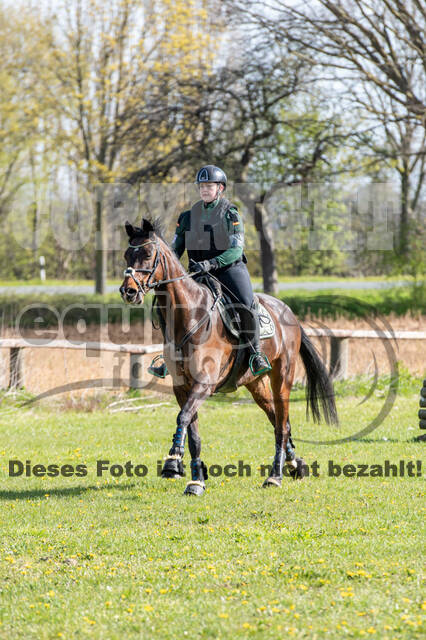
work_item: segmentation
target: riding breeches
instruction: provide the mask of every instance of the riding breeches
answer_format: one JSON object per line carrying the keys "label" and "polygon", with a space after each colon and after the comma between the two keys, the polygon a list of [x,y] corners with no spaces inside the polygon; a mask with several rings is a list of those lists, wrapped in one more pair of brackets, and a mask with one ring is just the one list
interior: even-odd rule
{"label": "riding breeches", "polygon": [[232,292],[233,306],[240,315],[242,334],[243,340],[256,350],[259,345],[259,321],[255,306],[253,289],[248,270],[245,264],[241,261],[226,268],[217,271],[213,273],[223,286],[224,293],[228,294]]}
{"label": "riding breeches", "polygon": [[253,289],[248,270],[245,264],[241,261],[227,268],[218,270],[212,274],[224,285],[224,293],[229,294],[229,290],[232,294],[233,302],[243,305],[249,309],[253,307],[254,297]]}

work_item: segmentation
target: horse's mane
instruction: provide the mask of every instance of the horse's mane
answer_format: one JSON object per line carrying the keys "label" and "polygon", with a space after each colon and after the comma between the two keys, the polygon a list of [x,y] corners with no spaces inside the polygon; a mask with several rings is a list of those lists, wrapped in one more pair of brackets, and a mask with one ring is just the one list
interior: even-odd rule
{"label": "horse's mane", "polygon": [[152,225],[154,229],[154,233],[169,246],[169,244],[165,238],[166,231],[165,226],[163,219],[159,216],[151,216],[153,217],[145,218],[145,219],[149,221]]}

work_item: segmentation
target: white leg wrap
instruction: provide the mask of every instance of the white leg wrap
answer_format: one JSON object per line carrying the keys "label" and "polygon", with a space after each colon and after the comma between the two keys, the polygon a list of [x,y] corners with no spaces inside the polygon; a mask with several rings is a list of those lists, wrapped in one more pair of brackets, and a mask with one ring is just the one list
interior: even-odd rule
{"label": "white leg wrap", "polygon": [[288,461],[286,461],[286,464],[290,466],[294,466],[292,467],[297,468],[297,463],[295,459],[294,460]]}
{"label": "white leg wrap", "polygon": [[186,486],[197,485],[203,488],[205,488],[205,486],[203,482],[199,481],[192,481],[192,480],[188,482]]}

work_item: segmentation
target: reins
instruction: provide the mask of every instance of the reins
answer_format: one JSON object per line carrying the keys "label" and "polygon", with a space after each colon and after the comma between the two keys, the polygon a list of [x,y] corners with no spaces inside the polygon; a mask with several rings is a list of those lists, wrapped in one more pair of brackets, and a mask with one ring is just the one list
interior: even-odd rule
{"label": "reins", "polygon": [[[193,277],[199,273],[195,272],[187,273],[183,275],[173,278],[168,278],[151,282],[157,268],[163,257],[164,265],[164,270],[167,275],[167,263],[166,258],[159,246],[157,240],[150,240],[138,245],[133,245],[129,243],[129,247],[136,249],[140,248],[149,244],[156,244],[156,253],[152,269],[142,268],[138,268],[128,267],[124,272],[124,277],[132,277],[137,286],[139,291],[144,295],[150,290],[158,287],[161,285],[167,284]],[[219,300],[220,296],[219,292],[215,295],[213,294],[214,300],[213,304],[204,316],[185,334],[183,338],[175,348],[176,351],[181,351],[183,347],[189,340],[210,318]],[[133,274],[140,273],[150,273],[145,283],[141,283]]]}

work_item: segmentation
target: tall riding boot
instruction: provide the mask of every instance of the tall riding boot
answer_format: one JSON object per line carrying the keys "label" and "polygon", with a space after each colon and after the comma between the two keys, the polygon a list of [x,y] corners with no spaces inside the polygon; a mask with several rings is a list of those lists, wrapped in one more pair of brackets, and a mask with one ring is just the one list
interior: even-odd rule
{"label": "tall riding boot", "polygon": [[258,312],[256,307],[254,304],[250,309],[246,307],[240,309],[241,326],[242,330],[241,333],[245,344],[249,347],[250,353],[249,366],[253,375],[257,375],[271,370],[271,366],[267,357],[261,350],[260,345],[260,330]]}

